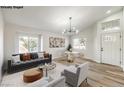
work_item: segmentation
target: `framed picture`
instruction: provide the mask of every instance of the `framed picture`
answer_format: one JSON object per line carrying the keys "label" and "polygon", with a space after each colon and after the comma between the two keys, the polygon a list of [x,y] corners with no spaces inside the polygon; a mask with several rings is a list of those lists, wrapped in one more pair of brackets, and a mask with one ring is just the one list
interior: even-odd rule
{"label": "framed picture", "polygon": [[52,48],[58,48],[65,47],[65,39],[63,38],[53,37],[49,37],[49,47]]}

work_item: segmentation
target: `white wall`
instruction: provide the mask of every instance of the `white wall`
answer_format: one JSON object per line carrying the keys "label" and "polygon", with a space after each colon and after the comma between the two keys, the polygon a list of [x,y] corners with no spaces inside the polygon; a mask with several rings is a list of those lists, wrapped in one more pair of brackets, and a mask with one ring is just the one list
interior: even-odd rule
{"label": "white wall", "polygon": [[76,38],[86,38],[87,39],[86,44],[86,50],[82,49],[73,49],[73,51],[75,51],[82,52],[85,56],[87,58],[94,59],[94,34],[95,30],[94,32],[95,28],[95,25],[94,25],[90,27],[89,28],[82,31],[80,31],[80,33],[76,35],[71,37],[72,40],[71,43],[73,46],[73,39]]}
{"label": "white wall", "polygon": [[[20,32],[25,32],[37,34],[41,34],[43,37],[43,51],[45,51],[52,54],[53,58],[59,57],[62,53],[67,48],[68,44],[68,38],[64,36],[63,36],[60,34],[56,33],[52,33],[45,31],[40,30],[38,29],[26,27],[16,25],[7,23],[6,25],[5,23],[5,51],[4,49],[5,55],[5,61],[6,61],[11,58],[11,55],[15,53],[17,53],[15,45],[17,44],[15,44],[16,42],[16,38],[15,40],[16,36],[16,33],[22,31]],[[49,48],[49,38],[50,36],[55,37],[60,37],[65,38],[66,43],[64,44],[67,45],[63,48]]]}
{"label": "white wall", "polygon": [[122,22],[123,26],[122,24],[123,36],[123,72],[124,70],[124,7],[123,10],[123,16],[122,20],[123,20]]}
{"label": "white wall", "polygon": [[[10,24],[6,24],[5,31],[5,60],[9,59],[12,56],[10,55],[16,53],[15,50],[15,38],[16,32],[20,31],[36,33],[43,35],[43,50],[48,51],[46,52],[52,53],[53,57],[54,58],[59,57],[64,50],[66,49],[69,42],[68,38],[66,37],[65,36],[66,40],[66,47],[64,48],[49,48],[49,37],[51,36],[64,37],[60,34],[53,33],[42,31],[41,30],[27,27],[24,27],[16,25]],[[86,47],[87,46],[86,50],[75,50],[78,51],[83,52],[87,58],[89,58],[95,61],[100,63],[100,53],[101,55],[100,48],[100,38],[101,32],[100,27],[101,23],[106,21],[118,19],[118,18],[121,19],[124,23],[124,14],[121,10],[120,12],[115,13],[110,16],[98,21],[94,24],[86,29],[82,31],[77,35],[71,37],[71,39],[73,39],[79,37],[83,38],[87,38],[87,43]],[[123,56],[123,61],[124,59],[124,54]],[[122,19],[122,15],[123,17],[123,21]],[[124,45],[124,41],[123,39],[123,43]],[[124,49],[123,47],[123,51],[124,53]],[[123,28],[124,30],[124,25]],[[121,14],[123,13],[123,15]],[[72,41],[71,42],[72,44]],[[124,69],[124,66],[123,67]]]}
{"label": "white wall", "polygon": [[[96,60],[101,58],[100,57],[99,55],[101,54],[100,51],[101,53],[100,49],[101,45],[100,47],[100,35],[102,34],[101,27],[101,23],[108,21],[119,19],[120,19],[121,26],[121,30],[123,33],[122,26],[122,20],[123,22],[122,17],[123,16],[122,12],[123,14],[122,10],[118,12],[113,14],[112,15],[105,18],[97,22],[97,37],[96,35],[97,41],[96,39],[97,43],[97,47],[98,45],[99,47],[97,51],[96,50],[97,54],[100,54],[95,56],[97,57],[95,58]],[[100,62],[100,61],[99,60],[99,62]]]}
{"label": "white wall", "polygon": [[[84,53],[85,57],[93,60],[99,63],[100,63],[101,59],[100,54],[101,56],[101,53],[100,48],[101,50],[100,42],[101,28],[100,26],[102,22],[113,20],[117,19],[121,19],[121,24],[122,22],[122,11],[120,11],[114,14],[112,14],[112,15],[98,21],[94,24],[86,29],[82,31],[77,35],[73,36],[72,39],[77,38],[87,38],[86,50],[75,50],[83,53]],[[72,41],[71,42],[72,44]]]}
{"label": "white wall", "polygon": [[[42,34],[43,36],[43,50],[47,51],[47,52],[51,53],[53,58],[57,58],[61,56],[67,48],[68,44],[69,44],[69,40],[68,37],[65,37],[60,34],[53,33],[47,32]],[[49,48],[49,37],[60,37],[65,38],[65,47],[63,48]]]}
{"label": "white wall", "polygon": [[0,82],[2,78],[2,73],[3,59],[3,53],[4,55],[3,50],[3,39],[4,29],[4,25],[3,18],[1,10],[0,11]]}
{"label": "white wall", "polygon": [[95,34],[94,37],[94,47],[95,45],[94,50],[95,48],[94,53],[95,51],[94,55],[95,53],[94,58],[95,61],[100,63],[101,61],[101,44],[100,37],[102,32],[101,29],[101,23],[108,21],[119,19],[120,19],[121,25],[121,31],[122,29],[122,11],[120,11],[118,12],[113,14],[109,16],[98,21],[97,20],[96,26],[96,30],[93,31],[95,31],[94,34]]}

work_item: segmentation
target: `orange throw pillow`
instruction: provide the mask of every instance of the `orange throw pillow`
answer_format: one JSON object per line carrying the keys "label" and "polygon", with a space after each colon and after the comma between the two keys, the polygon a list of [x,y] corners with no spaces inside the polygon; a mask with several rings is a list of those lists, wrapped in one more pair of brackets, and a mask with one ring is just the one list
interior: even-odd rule
{"label": "orange throw pillow", "polygon": [[49,58],[49,53],[44,53],[44,58]]}
{"label": "orange throw pillow", "polygon": [[25,53],[24,55],[23,53],[23,61],[26,61],[31,60],[30,54],[29,53]]}

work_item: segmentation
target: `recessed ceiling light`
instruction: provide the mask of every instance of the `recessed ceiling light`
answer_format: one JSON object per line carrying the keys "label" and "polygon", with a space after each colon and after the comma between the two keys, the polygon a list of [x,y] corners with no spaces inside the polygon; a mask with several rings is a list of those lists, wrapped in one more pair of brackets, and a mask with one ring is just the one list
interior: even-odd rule
{"label": "recessed ceiling light", "polygon": [[106,13],[106,14],[110,14],[111,12],[111,10],[108,10]]}

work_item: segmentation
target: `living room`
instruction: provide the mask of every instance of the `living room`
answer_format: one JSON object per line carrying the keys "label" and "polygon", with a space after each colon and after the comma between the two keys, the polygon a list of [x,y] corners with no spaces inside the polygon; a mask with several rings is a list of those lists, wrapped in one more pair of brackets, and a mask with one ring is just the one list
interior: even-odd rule
{"label": "living room", "polygon": [[[13,8],[11,10],[10,7],[1,7],[0,12],[0,44],[3,46],[0,46],[1,56],[0,60],[1,76],[0,75],[1,82],[1,86],[8,87],[20,86],[29,87],[48,87],[46,86],[55,87],[60,87],[58,86],[67,87],[77,86],[86,87],[94,86],[102,87],[100,86],[106,87],[111,86],[124,86],[124,82],[123,78],[124,76],[123,69],[124,71],[123,58],[124,58],[123,53],[123,46],[124,42],[123,38],[123,18],[124,18],[123,14],[124,12],[123,7],[119,6],[58,6],[24,6],[20,8],[11,7]],[[73,75],[69,73],[69,71],[75,74]],[[80,75],[76,75],[80,77],[75,77],[76,73]],[[11,62],[15,60],[17,62]],[[77,73],[74,71],[77,70]],[[38,71],[35,69],[39,69]]]}

